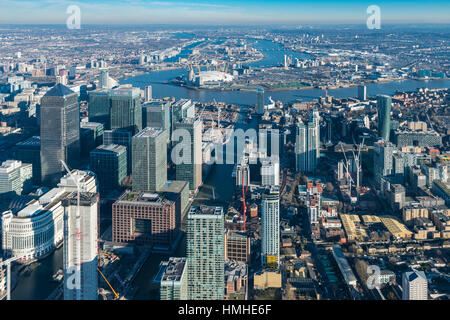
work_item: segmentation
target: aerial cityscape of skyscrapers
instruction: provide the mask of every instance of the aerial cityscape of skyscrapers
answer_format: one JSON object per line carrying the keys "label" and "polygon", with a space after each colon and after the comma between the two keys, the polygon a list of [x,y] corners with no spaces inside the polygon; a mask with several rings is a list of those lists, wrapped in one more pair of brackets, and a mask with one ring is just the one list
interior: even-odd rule
{"label": "aerial cityscape of skyscrapers", "polygon": [[[252,300],[255,306],[272,306],[267,300],[449,300],[449,277],[450,241],[450,80],[450,55],[447,24],[410,28],[400,24],[371,28],[369,20],[347,25],[286,24],[236,25],[156,25],[100,24],[76,26],[77,8],[89,15],[88,6],[74,4],[74,20],[66,25],[0,25],[0,300],[171,300],[181,304],[177,315],[215,316],[242,315],[253,306],[242,302]],[[220,4],[185,4],[211,12],[223,10]],[[185,300],[213,301],[215,308],[180,303]],[[271,14],[283,17],[276,9]],[[175,1],[174,9],[183,5]]]}

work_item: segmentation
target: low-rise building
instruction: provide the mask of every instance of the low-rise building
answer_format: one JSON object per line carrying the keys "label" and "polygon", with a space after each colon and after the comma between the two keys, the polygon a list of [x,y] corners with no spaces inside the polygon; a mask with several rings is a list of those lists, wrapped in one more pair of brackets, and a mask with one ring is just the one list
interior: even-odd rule
{"label": "low-rise building", "polygon": [[278,271],[266,270],[263,271],[255,274],[254,277],[254,288],[260,290],[265,290],[269,288],[281,288],[282,282],[282,277],[280,272]]}
{"label": "low-rise building", "polygon": [[225,263],[225,299],[233,299],[239,296],[245,300],[247,299],[248,285],[248,276],[247,265],[246,263],[233,260],[227,260]]}

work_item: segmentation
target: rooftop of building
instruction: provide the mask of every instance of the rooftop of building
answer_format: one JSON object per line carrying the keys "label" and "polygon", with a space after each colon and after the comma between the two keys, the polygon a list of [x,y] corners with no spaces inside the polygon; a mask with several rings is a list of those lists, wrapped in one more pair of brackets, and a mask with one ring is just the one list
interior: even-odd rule
{"label": "rooftop of building", "polygon": [[267,187],[264,191],[264,194],[267,195],[272,195],[274,196],[279,195],[279,186],[269,186],[271,187]]}
{"label": "rooftop of building", "polygon": [[233,282],[237,280],[246,276],[247,276],[247,267],[246,263],[234,260],[227,260],[225,264],[225,281],[228,282]]}
{"label": "rooftop of building", "polygon": [[140,97],[140,89],[138,88],[132,88],[134,87],[128,88],[122,87],[120,88],[112,89],[110,92],[111,97],[132,97],[134,98],[138,96]]}
{"label": "rooftop of building", "polygon": [[173,202],[170,200],[162,193],[141,192],[127,191],[115,202],[118,203],[133,203],[163,205],[172,203]]}
{"label": "rooftop of building", "polygon": [[148,127],[147,127],[133,137],[138,138],[148,137],[153,138],[157,137],[162,134],[164,130],[160,128]]}
{"label": "rooftop of building", "polygon": [[71,205],[77,205],[78,201],[78,197],[79,197],[81,206],[88,204],[89,205],[95,203],[97,200],[97,193],[81,192],[78,195],[78,192],[71,192],[66,195],[62,200],[62,202],[64,206]]}
{"label": "rooftop of building", "polygon": [[161,192],[180,193],[187,188],[188,188],[189,183],[186,181],[184,181],[170,180],[162,187],[158,190]]}
{"label": "rooftop of building", "polygon": [[126,151],[126,147],[122,145],[112,144],[108,144],[110,145],[101,145],[91,152],[112,152],[119,153],[123,151]]}
{"label": "rooftop of building", "polygon": [[80,122],[80,128],[89,129],[96,129],[100,126],[103,126],[103,124],[96,122]]}
{"label": "rooftop of building", "polygon": [[5,160],[0,167],[0,174],[3,174],[12,172],[14,170],[21,168],[21,167],[30,166],[31,164],[22,163],[21,161],[15,160]]}
{"label": "rooftop of building", "polygon": [[40,136],[34,136],[27,139],[24,141],[17,143],[17,146],[40,146]]}
{"label": "rooftop of building", "polygon": [[409,281],[413,281],[419,278],[420,278],[426,281],[426,277],[424,272],[422,271],[414,270],[414,269],[411,271],[405,272],[405,275],[408,280]]}
{"label": "rooftop of building", "polygon": [[45,94],[45,97],[63,97],[74,94],[76,93],[66,86],[60,83],[58,84],[57,84],[52,88]]}
{"label": "rooftop of building", "polygon": [[166,101],[157,101],[153,100],[155,101],[148,101],[144,103],[143,103],[142,107],[145,108],[158,108],[158,109],[170,104]]}
{"label": "rooftop of building", "polygon": [[188,99],[181,99],[177,101],[173,104],[173,107],[185,106],[183,105],[187,104],[192,104],[192,100]]}
{"label": "rooftop of building", "polygon": [[187,258],[183,257],[171,257],[168,262],[163,275],[161,279],[162,283],[164,281],[180,281],[185,269]]}
{"label": "rooftop of building", "polygon": [[58,186],[71,185],[73,185],[74,181],[72,180],[74,179],[79,183],[85,183],[90,181],[95,178],[95,176],[93,172],[89,171],[84,171],[75,169],[73,170],[72,170],[70,174],[67,173],[62,177]]}
{"label": "rooftop of building", "polygon": [[209,206],[201,205],[203,206],[192,206],[190,210],[189,215],[198,215],[196,216],[205,215],[214,215],[219,216],[223,214],[223,207],[219,207]]}

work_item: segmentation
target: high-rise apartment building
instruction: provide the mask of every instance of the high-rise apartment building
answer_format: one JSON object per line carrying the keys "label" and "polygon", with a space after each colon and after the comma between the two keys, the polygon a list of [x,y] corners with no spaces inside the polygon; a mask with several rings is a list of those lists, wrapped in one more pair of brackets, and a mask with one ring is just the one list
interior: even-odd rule
{"label": "high-rise apartment building", "polygon": [[374,175],[375,181],[378,186],[380,185],[383,177],[393,174],[393,168],[394,164],[393,155],[395,150],[396,150],[395,146],[391,143],[387,141],[383,140],[378,140],[374,145]]}
{"label": "high-rise apartment building", "polygon": [[316,151],[316,157],[319,158],[320,158],[320,115],[318,110],[314,109],[310,112],[309,123],[312,123],[315,129],[315,144],[314,148]]}
{"label": "high-rise apartment building", "polygon": [[97,256],[98,252],[97,240],[98,238],[98,223],[97,223],[99,199],[97,193],[82,193],[72,192],[61,201],[64,208],[64,257],[63,261],[64,275],[64,300],[97,300],[98,288]]}
{"label": "high-rise apartment building", "polygon": [[296,168],[297,172],[314,172],[317,166],[319,150],[317,148],[317,127],[312,121],[305,125],[302,121],[297,126],[296,143],[295,147],[296,159]]}
{"label": "high-rise apartment building", "polygon": [[187,296],[188,292],[187,287],[187,268],[186,264],[187,258],[183,257],[170,257],[169,261],[165,262],[166,266],[160,282],[160,300],[187,300]]}
{"label": "high-rise apartment building", "polygon": [[167,183],[167,147],[168,131],[160,128],[153,128],[147,127],[133,137],[133,162],[132,166],[133,180],[133,191],[149,191],[156,192]]}
{"label": "high-rise apartment building", "polygon": [[211,207],[204,206],[200,207],[192,207],[188,214],[187,227],[187,259],[188,281],[188,299],[193,300],[222,300],[224,296],[224,235],[225,231],[224,226],[224,215],[222,207]]}
{"label": "high-rise apartment building", "polygon": [[277,161],[272,162],[270,158],[269,158],[262,161],[261,171],[261,186],[267,187],[272,186],[278,186],[280,183],[280,175],[279,162]]}
{"label": "high-rise apartment building", "polygon": [[390,96],[382,95],[377,96],[378,119],[378,136],[384,140],[389,141],[390,136],[391,124],[391,117],[390,113],[391,113],[392,98]]}
{"label": "high-rise apartment building", "polygon": [[248,164],[246,163],[242,163],[236,166],[236,185],[237,187],[248,186],[250,183],[250,168]]}
{"label": "high-rise apartment building", "polygon": [[261,209],[262,210],[261,217],[261,253],[263,266],[272,267],[279,267],[280,243],[280,207],[279,188],[274,186],[266,189],[262,196]]}
{"label": "high-rise apartment building", "polygon": [[403,292],[402,296],[402,300],[428,300],[428,283],[424,272],[422,271],[413,270],[403,273],[402,280],[402,288]]}
{"label": "high-rise apartment building", "polygon": [[80,133],[79,112],[78,95],[67,87],[61,84],[57,84],[44,95],[41,102],[40,112],[41,162],[41,175],[42,183],[47,186],[52,186],[56,185],[61,177],[64,170],[61,159],[70,167],[74,167],[78,164],[80,155]]}

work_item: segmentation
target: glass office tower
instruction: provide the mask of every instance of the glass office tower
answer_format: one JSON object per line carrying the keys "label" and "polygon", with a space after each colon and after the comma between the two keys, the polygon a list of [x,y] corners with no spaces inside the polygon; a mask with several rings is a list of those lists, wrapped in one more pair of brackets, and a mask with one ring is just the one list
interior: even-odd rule
{"label": "glass office tower", "polygon": [[61,84],[57,84],[45,94],[42,99],[41,106],[40,130],[41,142],[40,157],[41,155],[41,175],[42,183],[47,186],[53,186],[57,184],[62,176],[64,170],[61,159],[71,168],[78,165],[80,154],[80,133],[79,112],[78,95],[67,87]]}

